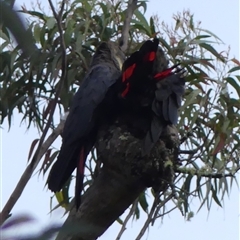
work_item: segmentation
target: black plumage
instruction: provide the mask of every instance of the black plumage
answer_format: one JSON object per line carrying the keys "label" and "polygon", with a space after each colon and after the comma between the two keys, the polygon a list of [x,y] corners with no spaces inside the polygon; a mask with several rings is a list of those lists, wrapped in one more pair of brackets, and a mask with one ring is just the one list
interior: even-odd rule
{"label": "black plumage", "polygon": [[81,193],[83,186],[84,168],[86,159],[96,140],[98,129],[102,122],[110,121],[112,116],[108,108],[113,99],[107,99],[106,96],[110,97],[115,96],[107,93],[112,86],[117,82],[121,75],[121,66],[124,59],[124,56],[120,49],[113,43],[107,43],[103,42],[97,49],[95,54],[94,54],[90,68],[81,86],[75,95],[73,101],[70,111],[65,124],[62,136],[62,145],[58,157],[51,170],[48,179],[48,185],[49,189],[55,192],[60,191],[73,172],[77,167],[75,194],[76,207],[79,207],[81,200]]}
{"label": "black plumage", "polygon": [[127,114],[134,115],[138,115],[144,125],[139,126],[138,132],[141,130],[147,131],[143,140],[144,142],[142,151],[143,155],[149,154],[153,146],[159,139],[164,129],[167,125],[172,124],[176,125],[178,120],[178,112],[185,89],[185,81],[182,75],[184,71],[176,66],[169,68],[163,67],[167,61],[161,49],[158,45],[159,43],[158,39],[154,39],[153,41],[149,40],[144,43],[140,49],[129,57],[123,65],[123,76],[122,81],[125,86],[122,96],[125,99],[126,105],[132,111]]}
{"label": "black plumage", "polygon": [[[123,63],[124,56],[120,49],[112,43],[103,43],[98,47],[94,56],[88,72],[81,86],[75,95],[64,128],[62,136],[62,144],[59,155],[50,172],[48,180],[48,185],[49,189],[55,192],[60,191],[71,175],[75,168],[77,168],[75,193],[77,209],[81,201],[81,192],[83,187],[84,167],[87,156],[96,142],[98,131],[103,126],[109,126],[114,123],[122,127],[127,125],[127,130],[134,136],[143,140],[142,155],[149,154],[154,145],[159,139],[164,129],[169,124],[177,124],[178,116],[178,110],[181,104],[185,81],[181,76],[182,72],[175,66],[168,69],[162,67],[162,52],[159,48],[159,43],[158,39],[146,41],[139,50],[135,52]],[[122,72],[121,68],[123,62]]]}

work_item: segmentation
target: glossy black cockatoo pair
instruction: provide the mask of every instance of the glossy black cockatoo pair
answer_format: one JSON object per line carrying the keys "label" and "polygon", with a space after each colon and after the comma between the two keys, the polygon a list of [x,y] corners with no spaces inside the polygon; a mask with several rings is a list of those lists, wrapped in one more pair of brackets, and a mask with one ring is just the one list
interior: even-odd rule
{"label": "glossy black cockatoo pair", "polygon": [[[51,170],[48,179],[48,188],[54,192],[60,191],[71,175],[75,168],[77,169],[76,177],[75,198],[76,207],[78,210],[81,200],[81,192],[83,188],[84,167],[87,156],[95,144],[99,128],[103,125],[110,124],[117,120],[126,124],[131,128],[131,126],[139,125],[135,131],[140,131],[144,129],[144,136],[140,135],[143,141],[143,155],[148,154],[159,138],[164,128],[169,124],[177,124],[178,112],[184,92],[184,85],[185,81],[181,75],[183,71],[175,66],[168,69],[161,69],[159,54],[159,43],[158,39],[146,41],[138,51],[133,53],[129,58],[124,61],[124,55],[119,48],[113,43],[101,43],[94,55],[88,72],[81,86],[75,95],[64,128],[62,136],[62,145],[58,157]],[[142,124],[138,124],[142,117],[144,120]]]}

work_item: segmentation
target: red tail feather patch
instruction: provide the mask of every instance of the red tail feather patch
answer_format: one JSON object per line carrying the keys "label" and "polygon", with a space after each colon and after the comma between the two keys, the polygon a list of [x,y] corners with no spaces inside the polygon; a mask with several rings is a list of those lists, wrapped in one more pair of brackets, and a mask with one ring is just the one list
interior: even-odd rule
{"label": "red tail feather patch", "polygon": [[85,163],[84,159],[85,161],[84,156],[84,147],[81,148],[79,163],[79,167],[78,170],[79,168],[79,172],[82,176],[84,173],[84,165]]}
{"label": "red tail feather patch", "polygon": [[136,63],[135,63],[129,67],[123,72],[122,81],[123,82],[124,82],[131,77],[136,66]]}
{"label": "red tail feather patch", "polygon": [[162,72],[158,73],[154,76],[154,80],[155,78],[158,82],[159,81],[170,75],[174,69],[178,70],[175,72],[180,72],[181,70],[181,68],[176,68],[181,64],[179,63],[177,64],[176,64],[170,68],[167,69]]}
{"label": "red tail feather patch", "polygon": [[122,95],[120,96],[125,97],[129,91],[130,85],[128,82],[125,89],[121,94]]}
{"label": "red tail feather patch", "polygon": [[159,81],[168,76],[172,73],[172,68],[170,68],[162,72],[158,73],[154,76],[154,80],[155,78],[158,82]]}
{"label": "red tail feather patch", "polygon": [[149,61],[150,62],[154,61],[156,57],[156,52],[152,52],[148,53],[146,56],[145,54],[144,60],[145,62]]}

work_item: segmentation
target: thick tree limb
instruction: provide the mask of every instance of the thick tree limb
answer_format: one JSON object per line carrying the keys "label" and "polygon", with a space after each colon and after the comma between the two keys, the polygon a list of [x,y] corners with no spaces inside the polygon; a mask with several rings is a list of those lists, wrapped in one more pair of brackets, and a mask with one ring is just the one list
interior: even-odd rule
{"label": "thick tree limb", "polygon": [[[83,201],[78,212],[72,209],[68,218],[64,224],[63,229],[59,234],[57,240],[69,239],[70,240],[92,240],[96,239],[104,233],[107,229],[134,201],[145,188],[149,186],[155,185],[155,183],[169,182],[172,178],[172,174],[171,167],[166,167],[166,162],[168,162],[172,155],[161,140],[152,151],[149,157],[141,157],[142,141],[135,138],[122,128],[112,125],[108,131],[104,130],[100,132],[96,147],[98,152],[98,159],[103,163],[103,167],[92,185],[87,191],[83,198]],[[66,234],[64,229],[77,227],[78,233],[72,234]]]}

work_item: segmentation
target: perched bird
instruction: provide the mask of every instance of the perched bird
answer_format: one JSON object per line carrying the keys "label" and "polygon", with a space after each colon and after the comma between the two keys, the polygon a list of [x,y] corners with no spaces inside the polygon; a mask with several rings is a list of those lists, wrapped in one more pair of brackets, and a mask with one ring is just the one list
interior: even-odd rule
{"label": "perched bird", "polygon": [[77,168],[76,176],[75,197],[76,208],[79,208],[81,201],[81,192],[83,188],[84,167],[87,156],[91,150],[96,140],[99,126],[112,118],[111,112],[108,107],[112,107],[113,102],[110,98],[113,96],[117,96],[117,94],[111,92],[107,94],[109,90],[121,77],[121,68],[125,57],[120,48],[111,42],[103,42],[98,47],[94,55],[88,72],[81,86],[74,97],[70,112],[66,120],[62,136],[62,145],[58,157],[51,170],[47,181],[48,181],[48,188],[54,192],[60,191],[71,175],[75,168]]}
{"label": "perched bird", "polygon": [[[127,113],[128,117],[128,124],[130,125],[133,120],[133,115],[135,115],[135,119],[142,119],[142,125],[135,120],[131,127],[139,125],[136,131],[138,133],[143,129],[144,143],[142,151],[143,155],[149,154],[152,148],[159,138],[165,127],[170,124],[176,125],[178,118],[178,110],[181,105],[182,97],[185,91],[185,80],[183,76],[184,70],[175,65],[170,68],[163,67],[167,62],[162,50],[159,46],[159,40],[155,38],[153,41],[149,40],[144,43],[138,51],[134,53],[124,62],[123,67],[122,82],[124,86],[121,95],[125,100],[125,105],[131,110]],[[128,116],[132,114],[132,118]]]}

